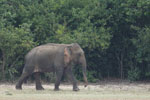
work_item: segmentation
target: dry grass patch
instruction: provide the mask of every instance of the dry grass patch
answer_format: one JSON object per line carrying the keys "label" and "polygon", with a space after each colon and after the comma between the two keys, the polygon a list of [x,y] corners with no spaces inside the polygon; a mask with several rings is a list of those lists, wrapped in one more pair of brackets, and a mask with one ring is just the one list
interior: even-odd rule
{"label": "dry grass patch", "polygon": [[106,84],[101,83],[101,84],[94,85],[96,84],[90,85],[86,88],[83,87],[83,85],[79,86],[80,90],[81,91],[76,92],[72,91],[72,86],[70,85],[62,85],[60,86],[61,90],[59,91],[53,91],[54,85],[52,84],[48,85],[46,84],[42,86],[46,89],[43,91],[36,91],[35,88],[34,84],[23,85],[23,90],[16,90],[14,84],[1,84],[0,87],[0,100],[150,100],[150,84],[138,83],[140,84],[130,83],[104,83]]}

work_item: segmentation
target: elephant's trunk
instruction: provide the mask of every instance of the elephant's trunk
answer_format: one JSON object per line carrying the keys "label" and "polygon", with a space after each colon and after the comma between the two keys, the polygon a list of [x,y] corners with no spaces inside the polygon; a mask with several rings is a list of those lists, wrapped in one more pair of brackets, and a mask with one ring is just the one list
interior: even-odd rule
{"label": "elephant's trunk", "polygon": [[85,57],[82,62],[82,69],[83,77],[85,82],[85,86],[84,84],[85,88],[88,84],[88,82],[86,74],[86,62]]}
{"label": "elephant's trunk", "polygon": [[85,85],[85,88],[88,84],[88,83],[86,75],[86,67],[83,67],[83,76],[85,83],[84,87]]}

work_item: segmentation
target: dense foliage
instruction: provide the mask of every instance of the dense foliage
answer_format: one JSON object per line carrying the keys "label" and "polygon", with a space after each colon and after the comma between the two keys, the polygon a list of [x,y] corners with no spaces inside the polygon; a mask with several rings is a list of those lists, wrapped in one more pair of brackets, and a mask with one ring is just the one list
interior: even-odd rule
{"label": "dense foliage", "polygon": [[[87,60],[88,78],[91,82],[95,82],[98,80],[106,78],[113,78],[128,79],[132,81],[150,79],[150,0],[0,0],[0,80],[14,81],[16,79],[20,76],[24,63],[24,57],[27,52],[32,48],[39,45],[51,42],[52,43],[71,43],[75,42],[79,43],[84,50]],[[82,79],[80,69],[76,68],[75,72],[78,78],[78,79]],[[52,75],[45,74],[47,77]]]}

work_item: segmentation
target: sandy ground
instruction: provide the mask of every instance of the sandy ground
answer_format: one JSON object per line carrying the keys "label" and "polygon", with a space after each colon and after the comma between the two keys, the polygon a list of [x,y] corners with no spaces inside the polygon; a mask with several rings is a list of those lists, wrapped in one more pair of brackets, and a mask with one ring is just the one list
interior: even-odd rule
{"label": "sandy ground", "polygon": [[101,83],[87,85],[89,86],[85,88],[82,84],[79,85],[80,91],[76,92],[72,91],[72,85],[68,84],[61,84],[60,87],[61,90],[59,91],[53,91],[54,85],[55,84],[43,84],[43,86],[45,89],[46,90],[40,91],[36,91],[35,89],[35,85],[33,84],[24,84],[23,86],[23,90],[16,90],[15,88],[15,84],[5,83],[7,84],[0,84],[0,100],[150,100],[150,83],[138,83],[120,82],[99,82]]}

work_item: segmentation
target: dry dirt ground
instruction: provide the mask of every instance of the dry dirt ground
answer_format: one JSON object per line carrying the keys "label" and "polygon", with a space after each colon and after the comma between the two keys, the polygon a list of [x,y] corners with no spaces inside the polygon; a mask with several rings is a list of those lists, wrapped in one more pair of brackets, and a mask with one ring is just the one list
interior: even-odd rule
{"label": "dry dirt ground", "polygon": [[61,90],[59,91],[53,91],[54,85],[55,84],[43,84],[43,86],[45,89],[46,90],[40,91],[36,91],[35,89],[35,85],[33,84],[24,84],[23,86],[23,90],[16,90],[15,88],[15,84],[5,83],[7,84],[0,84],[0,100],[150,100],[150,83],[138,83],[120,82],[99,82],[101,83],[87,85],[89,86],[85,88],[82,84],[79,85],[80,91],[76,92],[72,91],[72,85],[66,84],[61,84],[60,87]]}

